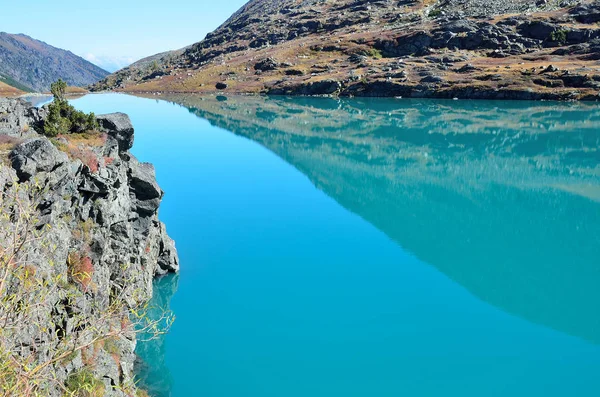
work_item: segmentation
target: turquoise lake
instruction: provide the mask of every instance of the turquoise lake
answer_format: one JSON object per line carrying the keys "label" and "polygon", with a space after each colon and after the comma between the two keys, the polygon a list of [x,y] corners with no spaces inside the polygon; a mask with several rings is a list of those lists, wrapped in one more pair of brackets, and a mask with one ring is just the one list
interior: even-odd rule
{"label": "turquoise lake", "polygon": [[156,282],[155,304],[172,310],[178,318],[170,334],[163,340],[140,344],[140,380],[153,396],[253,397],[482,396],[600,396],[600,106],[596,104],[420,100],[163,96],[148,99],[116,94],[91,95],[72,101],[77,108],[97,113],[128,112],[136,129],[134,155],[155,165],[158,181],[166,193],[159,215],[178,245],[182,273]]}

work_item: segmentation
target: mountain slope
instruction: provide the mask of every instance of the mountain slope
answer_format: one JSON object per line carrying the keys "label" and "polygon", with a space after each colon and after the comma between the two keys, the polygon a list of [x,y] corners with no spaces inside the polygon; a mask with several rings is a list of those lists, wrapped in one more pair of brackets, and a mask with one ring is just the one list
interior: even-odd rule
{"label": "mountain slope", "polygon": [[22,34],[17,35],[0,32],[0,74],[34,91],[48,91],[51,83],[62,77],[71,86],[86,86],[106,77],[109,73],[78,56],[68,51],[56,48]]}
{"label": "mountain slope", "polygon": [[0,81],[0,97],[16,96],[20,95],[24,93],[20,90],[5,83],[1,80]]}
{"label": "mountain slope", "polygon": [[182,54],[161,60],[151,68],[120,71],[93,87],[97,90],[112,89],[134,92],[162,91],[175,92],[216,92],[216,86],[228,92],[311,95],[330,94],[353,96],[417,96],[549,99],[597,99],[600,85],[600,72],[597,62],[600,57],[600,4],[587,0],[502,0],[494,2],[483,0],[252,0],[204,40],[189,47]]}

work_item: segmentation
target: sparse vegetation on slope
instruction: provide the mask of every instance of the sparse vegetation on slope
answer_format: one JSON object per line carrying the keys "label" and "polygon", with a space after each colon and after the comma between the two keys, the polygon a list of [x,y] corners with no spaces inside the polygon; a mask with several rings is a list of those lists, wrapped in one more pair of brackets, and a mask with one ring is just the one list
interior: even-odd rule
{"label": "sparse vegetation on slope", "polygon": [[[587,0],[568,0],[557,2],[455,0],[440,2],[425,0],[386,1],[352,0],[328,1],[252,0],[203,41],[189,47],[180,55],[160,60],[158,69],[128,68],[118,72],[94,86],[94,90],[120,90],[130,92],[204,92],[257,93],[295,95],[386,96],[533,99],[597,99],[600,91],[600,29],[597,25],[600,5]],[[267,68],[258,65],[269,64]]]}
{"label": "sparse vegetation on slope", "polygon": [[20,91],[25,92],[32,92],[33,90],[29,87],[25,85],[20,83],[9,76],[4,74],[0,72],[0,84],[4,84],[15,88]]}
{"label": "sparse vegetation on slope", "polygon": [[16,88],[4,83],[0,80],[0,97],[7,97],[18,96],[24,94],[24,92]]}

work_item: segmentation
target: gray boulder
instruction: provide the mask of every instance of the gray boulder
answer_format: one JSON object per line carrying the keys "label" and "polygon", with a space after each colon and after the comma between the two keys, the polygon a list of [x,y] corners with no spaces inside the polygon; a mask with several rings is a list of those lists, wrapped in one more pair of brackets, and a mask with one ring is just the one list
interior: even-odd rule
{"label": "gray boulder", "polygon": [[158,198],[162,198],[163,193],[156,180],[155,170],[153,165],[149,163],[140,163],[132,156],[130,163],[130,178],[131,176],[130,185],[132,190],[137,198],[143,200]]}
{"label": "gray boulder", "polygon": [[52,171],[68,161],[66,154],[59,151],[49,140],[42,138],[34,138],[20,144],[11,152],[10,159],[13,167],[17,173],[18,177],[23,181],[27,181],[33,176],[40,172],[48,172]]}
{"label": "gray boulder", "polygon": [[279,66],[279,65],[274,59],[269,57],[265,59],[258,62],[254,65],[254,69],[258,71],[264,71],[262,72],[276,70]]}
{"label": "gray boulder", "polygon": [[33,128],[29,127],[35,127],[45,113],[43,109],[33,108],[27,101],[20,99],[10,99],[0,98],[0,135],[23,136],[28,135],[29,132],[33,132]]}
{"label": "gray boulder", "polygon": [[175,247],[175,243],[167,234],[165,225],[161,221],[160,228],[158,265],[155,274],[163,275],[169,273],[175,273],[179,271],[179,261],[177,251]]}
{"label": "gray boulder", "polygon": [[578,22],[582,23],[591,24],[600,22],[600,4],[596,3],[594,4],[586,4],[578,6],[571,10],[571,13],[575,18]]}
{"label": "gray boulder", "polygon": [[111,114],[101,115],[96,118],[100,127],[100,128],[110,136],[114,138],[118,141],[120,151],[125,152],[133,147],[134,139],[134,130],[129,116],[123,113],[113,113]]}
{"label": "gray boulder", "polygon": [[129,172],[129,183],[130,189],[135,199],[136,211],[142,216],[156,214],[164,193],[157,183],[154,166],[148,163],[139,163],[135,157],[131,156]]}
{"label": "gray boulder", "polygon": [[558,30],[557,26],[551,23],[543,21],[529,21],[518,26],[517,31],[523,36],[539,40],[546,40],[550,39],[552,34]]}

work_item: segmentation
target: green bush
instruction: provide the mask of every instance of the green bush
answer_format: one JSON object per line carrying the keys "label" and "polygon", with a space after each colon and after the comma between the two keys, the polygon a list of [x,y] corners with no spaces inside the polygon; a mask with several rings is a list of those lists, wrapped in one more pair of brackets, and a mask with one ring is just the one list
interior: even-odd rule
{"label": "green bush", "polygon": [[550,36],[551,41],[563,44],[567,42],[567,31],[563,29],[559,29],[559,30],[552,32]]}
{"label": "green bush", "polygon": [[65,386],[68,392],[67,396],[88,397],[103,397],[105,393],[105,388],[103,382],[98,379],[87,369],[83,369],[71,374],[68,378]]}
{"label": "green bush", "polygon": [[432,9],[428,14],[429,17],[432,18],[436,18],[442,15],[442,11],[439,9]]}
{"label": "green bush", "polygon": [[381,51],[377,49],[373,48],[372,48],[368,50],[368,55],[376,59],[382,59],[383,57],[383,55]]}
{"label": "green bush", "polygon": [[80,133],[93,130],[97,128],[96,118],[94,113],[87,114],[77,110],[73,106],[69,104],[65,97],[65,94],[67,86],[65,82],[60,79],[51,85],[51,91],[54,97],[53,102],[48,105],[48,116],[43,125],[43,134],[50,137],[55,137],[62,134],[76,133]]}

